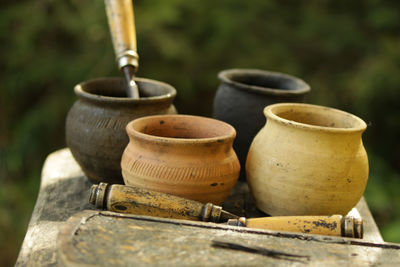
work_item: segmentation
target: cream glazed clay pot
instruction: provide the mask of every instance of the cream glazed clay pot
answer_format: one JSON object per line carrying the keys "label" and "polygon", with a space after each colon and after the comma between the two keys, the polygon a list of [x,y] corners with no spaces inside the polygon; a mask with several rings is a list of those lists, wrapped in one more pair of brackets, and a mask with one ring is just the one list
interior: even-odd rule
{"label": "cream glazed clay pot", "polygon": [[366,123],[359,118],[346,112],[331,108],[316,105],[293,103],[283,103],[268,106],[264,109],[264,113],[267,118],[267,123],[258,133],[252,143],[248,155],[246,165],[247,180],[257,207],[261,210],[271,215],[319,215],[346,214],[358,203],[364,192],[367,182],[369,169],[367,155],[362,142],[362,134],[366,128]]}

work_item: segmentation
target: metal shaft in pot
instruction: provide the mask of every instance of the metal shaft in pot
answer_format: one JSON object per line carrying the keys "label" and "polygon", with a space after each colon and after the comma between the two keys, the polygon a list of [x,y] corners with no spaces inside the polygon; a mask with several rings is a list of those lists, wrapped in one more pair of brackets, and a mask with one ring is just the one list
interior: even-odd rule
{"label": "metal shaft in pot", "polygon": [[134,78],[134,74],[138,67],[138,58],[136,42],[136,32],[134,22],[134,17],[132,0],[105,0],[106,10],[114,47],[119,69],[124,73],[127,83],[126,91],[128,97],[135,98],[139,98],[139,90]]}

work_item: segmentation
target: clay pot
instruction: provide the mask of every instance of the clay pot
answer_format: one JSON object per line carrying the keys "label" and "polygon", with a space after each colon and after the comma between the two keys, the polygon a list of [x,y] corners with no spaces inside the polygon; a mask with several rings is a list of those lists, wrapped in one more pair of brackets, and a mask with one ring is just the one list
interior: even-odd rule
{"label": "clay pot", "polygon": [[[263,109],[268,105],[280,102],[303,102],[305,96],[310,90],[309,85],[302,80],[292,76],[280,73],[253,69],[231,69],[222,71],[218,75],[221,82],[214,99],[213,117],[231,124],[237,130],[237,137],[234,143],[234,148],[243,167],[245,165],[247,153],[251,143],[256,134],[265,124],[265,118],[262,113]],[[242,168],[240,179],[245,180],[244,168]]]}
{"label": "clay pot", "polygon": [[204,203],[209,202],[220,205],[230,193],[239,176],[240,166],[236,155],[233,149],[232,144],[236,134],[235,129],[230,125],[220,121],[203,117],[184,115],[165,115],[163,116],[151,116],[137,119],[129,123],[126,128],[130,141],[123,154],[121,165],[125,184],[196,200]]}
{"label": "clay pot", "polygon": [[78,99],[69,111],[66,121],[66,142],[76,160],[90,181],[97,183],[101,182],[114,183],[123,183],[120,165],[122,153],[129,141],[125,128],[129,121],[143,116],[155,114],[172,114],[176,113],[175,107],[171,104],[177,92],[173,87],[165,83],[147,79],[139,78],[135,79],[141,91],[141,99],[134,99],[125,97],[125,80],[121,78],[100,78],[78,84],[74,89]]}
{"label": "clay pot", "polygon": [[365,122],[354,115],[335,109],[315,105],[291,103],[284,103],[271,105],[265,108],[264,113],[267,118],[266,126],[258,133],[252,143],[248,154],[246,166],[247,180],[257,207],[270,215],[318,215],[347,214],[358,202],[362,196],[365,189],[368,177],[368,162],[367,155],[362,142],[362,134],[366,128]]}

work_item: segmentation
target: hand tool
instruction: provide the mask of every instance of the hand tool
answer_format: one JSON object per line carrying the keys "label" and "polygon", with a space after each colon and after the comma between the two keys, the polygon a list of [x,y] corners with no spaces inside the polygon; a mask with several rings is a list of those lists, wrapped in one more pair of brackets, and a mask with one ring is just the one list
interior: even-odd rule
{"label": "hand tool", "polygon": [[134,74],[137,70],[138,66],[138,58],[136,40],[136,33],[134,21],[133,5],[132,0],[105,0],[106,11],[116,57],[118,64],[119,70],[123,72],[128,83],[127,90],[127,97],[139,98],[139,90],[134,78]]}
{"label": "hand tool", "polygon": [[223,208],[210,203],[203,203],[168,194],[148,190],[132,186],[113,184],[101,183],[98,185],[92,185],[89,202],[98,208],[121,213],[127,213],[141,215],[147,215],[159,217],[221,223],[225,221],[227,225],[281,231],[295,232],[311,234],[362,238],[363,232],[363,228],[362,219],[352,216],[343,216],[339,215],[325,216],[284,216],[270,217],[248,218],[240,217],[221,209]]}
{"label": "hand tool", "polygon": [[159,217],[190,220],[212,222],[225,222],[229,219],[234,219],[239,217],[226,211],[222,210],[222,207],[209,203],[203,203],[163,193],[147,190],[141,188],[116,184],[112,185],[105,183],[101,183],[98,185],[92,185],[89,202],[98,208],[121,213],[128,213],[142,215],[149,215]]}
{"label": "hand tool", "polygon": [[252,228],[264,229],[280,231],[297,232],[322,235],[361,238],[363,237],[363,222],[361,218],[350,216],[333,215],[331,216],[287,216],[265,217],[247,219],[243,217],[236,219],[230,219],[227,223],[228,225],[241,226]]}

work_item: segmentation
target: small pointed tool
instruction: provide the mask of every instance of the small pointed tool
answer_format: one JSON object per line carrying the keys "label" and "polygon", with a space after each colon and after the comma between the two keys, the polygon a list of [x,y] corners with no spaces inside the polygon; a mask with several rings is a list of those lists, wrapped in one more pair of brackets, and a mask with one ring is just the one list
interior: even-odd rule
{"label": "small pointed tool", "polygon": [[236,219],[230,219],[227,224],[235,226],[241,226],[250,228],[265,229],[279,231],[297,232],[302,233],[335,236],[351,237],[356,238],[363,238],[363,223],[361,218],[350,216],[333,215],[331,216],[287,216],[267,217],[253,218],[247,219],[243,217]]}
{"label": "small pointed tool", "polygon": [[92,185],[89,202],[98,208],[121,213],[127,213],[141,215],[147,215],[166,218],[182,219],[198,221],[215,222],[225,222],[231,219],[238,219],[239,217],[226,211],[222,210],[222,207],[209,203],[203,203],[163,193],[147,190],[141,188],[116,184],[112,185],[105,183],[101,183],[98,185]]}
{"label": "small pointed tool", "polygon": [[134,21],[133,5],[132,0],[105,0],[106,10],[109,25],[112,37],[113,44],[119,69],[124,73],[127,83],[127,96],[133,98],[139,98],[139,89],[134,79],[134,75],[138,67],[138,58],[136,40],[136,31]]}

